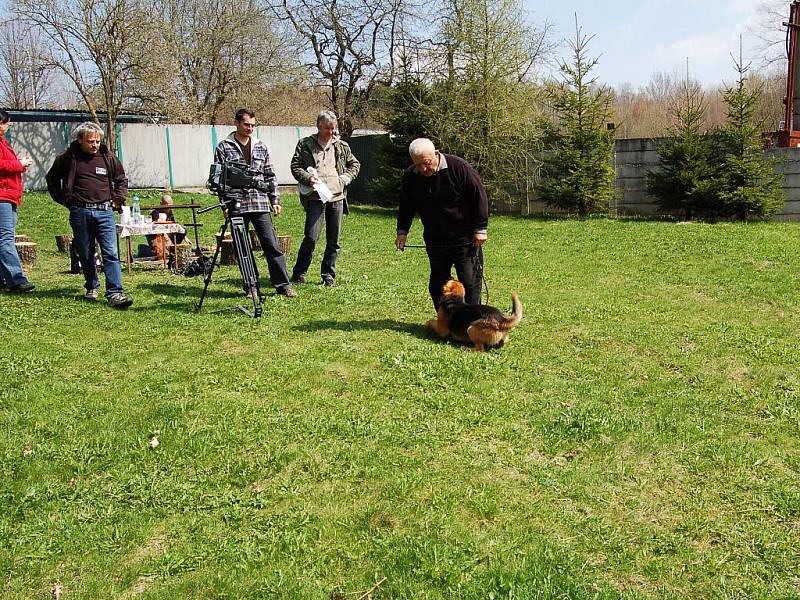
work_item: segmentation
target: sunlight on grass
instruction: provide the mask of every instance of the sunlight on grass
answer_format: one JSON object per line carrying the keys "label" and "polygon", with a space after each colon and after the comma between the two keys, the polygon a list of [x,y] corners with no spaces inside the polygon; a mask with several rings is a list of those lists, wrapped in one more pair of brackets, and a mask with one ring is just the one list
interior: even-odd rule
{"label": "sunlight on grass", "polygon": [[[799,248],[796,224],[697,224],[599,219],[581,221],[492,218],[485,266],[491,303],[510,311],[512,290],[520,293],[526,316],[503,350],[475,354],[435,338],[422,325],[433,313],[427,293],[425,251],[395,251],[393,214],[378,208],[355,208],[344,224],[336,289],[321,288],[316,278],[321,248],[297,300],[268,295],[261,320],[251,320],[232,308],[243,300],[237,268],[224,266],[214,277],[206,307],[194,313],[202,281],[138,267],[123,279],[136,304],[125,313],[80,300],[81,277],[67,274],[69,259],[56,252],[54,236],[68,231],[66,212],[41,195],[29,195],[20,213],[19,231],[39,242],[39,263],[29,272],[37,291],[25,296],[0,295],[0,399],[3,459],[0,566],[4,599],[46,598],[56,582],[68,598],[355,598],[386,576],[373,598],[796,598],[800,592],[800,465]],[[287,194],[277,230],[293,236],[292,265],[303,227],[298,198]],[[209,212],[201,236],[209,244],[221,217]]]}

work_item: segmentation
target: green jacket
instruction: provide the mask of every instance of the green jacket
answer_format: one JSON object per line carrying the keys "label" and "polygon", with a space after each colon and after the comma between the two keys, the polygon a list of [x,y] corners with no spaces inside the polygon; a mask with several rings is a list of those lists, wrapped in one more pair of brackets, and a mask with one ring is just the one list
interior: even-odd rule
{"label": "green jacket", "polygon": [[[317,145],[316,134],[301,139],[298,143],[290,165],[293,177],[301,184],[305,186],[310,186],[310,174],[305,170],[309,167],[316,167],[314,156],[314,150]],[[360,163],[352,153],[349,144],[337,138],[333,142],[335,154],[337,174],[347,174],[351,177],[351,183],[357,176],[360,170]],[[305,208],[309,200],[315,198],[316,192],[309,194],[301,194],[301,202]],[[343,209],[345,214],[348,214],[347,196],[347,186],[343,189],[344,203]]]}

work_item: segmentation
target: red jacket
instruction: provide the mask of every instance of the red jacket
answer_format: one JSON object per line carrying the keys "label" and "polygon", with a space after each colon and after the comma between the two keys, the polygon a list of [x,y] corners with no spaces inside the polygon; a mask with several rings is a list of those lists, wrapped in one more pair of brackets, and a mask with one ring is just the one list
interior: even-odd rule
{"label": "red jacket", "polygon": [[23,191],[21,174],[27,170],[22,165],[13,150],[4,137],[0,137],[0,201],[9,201],[20,206],[22,200]]}

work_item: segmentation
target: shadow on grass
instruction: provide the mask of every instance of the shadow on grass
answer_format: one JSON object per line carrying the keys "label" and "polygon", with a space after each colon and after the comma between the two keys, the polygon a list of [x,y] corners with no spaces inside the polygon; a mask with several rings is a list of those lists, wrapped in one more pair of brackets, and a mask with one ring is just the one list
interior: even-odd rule
{"label": "shadow on grass", "polygon": [[85,291],[82,280],[75,285],[67,287],[60,287],[56,288],[50,287],[45,288],[38,285],[33,291],[22,294],[13,294],[5,291],[5,295],[20,297],[45,298],[53,298],[83,300],[83,295]]}
{"label": "shadow on grass", "polygon": [[377,331],[390,330],[409,334],[422,339],[433,339],[437,337],[422,324],[414,323],[406,323],[389,319],[379,319],[375,320],[352,320],[348,321],[318,320],[312,321],[293,327],[293,331],[314,332],[327,330],[344,331]]}
{"label": "shadow on grass", "polygon": [[[203,279],[187,279],[184,285],[179,284],[157,283],[144,283],[137,286],[140,289],[146,289],[157,295],[162,295],[172,297],[199,300],[201,294],[203,289]],[[235,290],[223,280],[218,286],[213,279],[206,294],[206,298],[243,298],[244,294],[240,284]]]}

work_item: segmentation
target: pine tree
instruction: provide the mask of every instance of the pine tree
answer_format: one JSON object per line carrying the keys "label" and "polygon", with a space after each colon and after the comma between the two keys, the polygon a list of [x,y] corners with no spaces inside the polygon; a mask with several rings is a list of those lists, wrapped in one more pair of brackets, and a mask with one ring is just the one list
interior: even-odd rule
{"label": "pine tree", "polygon": [[576,38],[570,45],[572,49],[572,64],[562,63],[560,67],[562,79],[549,86],[548,95],[555,120],[548,129],[538,197],[549,205],[576,212],[581,216],[606,210],[615,193],[614,183],[615,175],[613,167],[614,131],[606,127],[611,115],[612,93],[610,89],[596,83],[596,77],[590,77],[590,73],[598,63],[598,59],[587,59],[587,45],[594,38],[583,35],[576,19]]}
{"label": "pine tree", "polygon": [[761,134],[762,124],[756,119],[755,112],[762,93],[762,84],[751,85],[747,75],[750,65],[744,66],[740,55],[739,61],[734,61],[738,75],[737,83],[725,89],[723,97],[726,108],[726,124],[720,128],[715,137],[715,156],[720,165],[715,184],[718,201],[715,212],[719,216],[744,220],[751,217],[763,217],[775,214],[781,210],[785,202],[785,195],[781,187],[782,175],[774,170],[775,160],[765,156]]}
{"label": "pine tree", "polygon": [[389,89],[387,102],[389,111],[386,119],[383,124],[391,134],[381,141],[378,152],[379,156],[377,177],[365,185],[370,194],[372,203],[385,206],[395,206],[399,205],[400,185],[403,173],[411,162],[408,152],[408,146],[416,137],[431,137],[430,114],[433,104],[431,87],[412,71],[406,56],[402,56],[400,65],[401,75],[397,83]]}
{"label": "pine tree", "polygon": [[669,135],[656,143],[659,156],[659,169],[648,173],[647,179],[648,193],[656,198],[661,210],[671,212],[683,212],[688,220],[699,214],[706,214],[716,203],[712,181],[715,171],[711,156],[711,143],[708,134],[704,129],[706,107],[704,95],[699,83],[690,79],[687,72],[687,77],[679,86],[678,93],[670,111],[673,121],[670,127]]}

